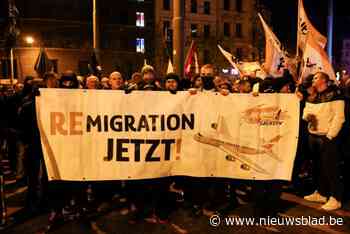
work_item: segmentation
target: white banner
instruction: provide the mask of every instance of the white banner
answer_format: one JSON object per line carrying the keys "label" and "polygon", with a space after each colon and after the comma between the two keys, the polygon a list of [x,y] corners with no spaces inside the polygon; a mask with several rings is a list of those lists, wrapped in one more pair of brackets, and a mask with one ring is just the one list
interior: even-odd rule
{"label": "white banner", "polygon": [[146,92],[136,91],[129,94],[120,91],[98,90],[41,89],[36,101],[37,116],[44,156],[48,174],[50,180],[67,180],[71,181],[98,180],[142,179],[181,175],[201,177],[220,177],[264,180],[275,179],[290,180],[296,151],[299,121],[299,100],[292,94],[261,94],[258,98],[245,94],[232,94],[228,96],[208,92],[191,95],[187,92],[180,92],[175,95],[167,92]]}

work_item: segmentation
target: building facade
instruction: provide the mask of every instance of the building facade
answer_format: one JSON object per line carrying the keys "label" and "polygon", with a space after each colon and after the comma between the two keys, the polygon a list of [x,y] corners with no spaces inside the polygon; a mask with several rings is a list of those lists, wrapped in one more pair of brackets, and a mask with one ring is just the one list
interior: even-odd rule
{"label": "building facade", "polygon": [[[79,0],[61,0],[57,1],[39,0],[32,1],[22,0],[15,0],[19,13],[18,25],[21,32],[14,49],[15,77],[21,79],[28,75],[37,76],[33,66],[39,54],[40,48],[45,48],[46,52],[54,67],[54,71],[60,73],[68,69],[76,72],[81,75],[86,75],[92,52],[92,0],[83,1]],[[148,64],[154,65],[160,76],[164,76],[167,66],[169,57],[172,57],[172,22],[173,0],[125,0],[121,1],[107,0],[97,0],[98,5],[100,32],[100,59],[105,75],[115,70],[119,70],[128,78],[132,73],[141,69],[146,58]],[[257,16],[258,11],[263,13],[269,19],[268,11],[259,4],[259,0],[185,0],[185,54],[193,39],[198,47],[199,65],[214,63],[220,70],[230,68],[229,64],[217,49],[217,43],[241,60],[248,61],[262,59],[264,43],[264,38]],[[9,78],[9,55],[4,45],[5,34],[0,35],[0,79]],[[4,17],[0,16],[0,28],[5,22]],[[27,39],[32,37],[32,41]]]}
{"label": "building facade", "polygon": [[350,38],[346,38],[348,39],[344,39],[342,45],[341,63],[341,68],[345,70],[349,73],[350,73]]}
{"label": "building facade", "polygon": [[[185,40],[186,52],[192,41],[195,41],[198,49],[199,63],[201,65],[208,63],[212,63],[216,65],[219,70],[226,70],[231,66],[219,52],[217,46],[219,44],[224,48],[229,51],[241,61],[249,61],[262,59],[263,51],[257,48],[264,48],[264,37],[261,33],[261,27],[257,17],[258,10],[270,18],[267,10],[260,4],[258,0],[185,0]],[[162,74],[166,71],[168,60],[172,55],[171,41],[172,31],[172,22],[173,0],[155,0],[155,39],[158,45],[163,45],[155,48],[156,60],[156,65]]]}
{"label": "building facade", "polygon": [[[75,71],[82,76],[88,73],[87,67],[91,57],[93,44],[92,39],[92,1],[68,0],[53,1],[41,0],[30,1],[22,0],[15,0],[19,13],[18,24],[21,32],[14,50],[15,70],[15,76],[20,79],[28,75],[36,76],[34,69],[35,62],[41,48],[45,48],[46,53],[54,65],[54,70],[59,73],[69,69]],[[139,70],[143,65],[145,59],[154,57],[153,47],[154,7],[152,0],[141,0],[113,1],[98,1],[98,7],[100,31],[100,62],[103,66],[104,76],[115,70],[120,70],[127,78],[134,71]],[[9,74],[9,56],[2,42],[0,46],[0,78],[7,78]],[[5,34],[0,34],[0,41],[4,42]]]}

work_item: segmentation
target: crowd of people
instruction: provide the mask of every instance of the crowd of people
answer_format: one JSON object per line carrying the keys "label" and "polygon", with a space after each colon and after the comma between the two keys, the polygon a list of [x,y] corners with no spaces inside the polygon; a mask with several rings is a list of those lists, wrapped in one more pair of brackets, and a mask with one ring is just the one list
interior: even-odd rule
{"label": "crowd of people", "polygon": [[[60,77],[52,72],[44,74],[42,79],[27,76],[23,82],[16,83],[12,89],[1,90],[0,97],[0,134],[1,152],[0,159],[8,158],[16,180],[20,183],[28,185],[27,198],[25,206],[29,213],[36,214],[49,211],[49,228],[60,219],[76,218],[90,210],[93,204],[100,208],[103,202],[116,200],[125,204],[124,214],[130,214],[130,223],[145,221],[153,223],[164,223],[169,221],[171,214],[181,203],[191,209],[193,215],[201,215],[210,212],[226,214],[248,199],[256,204],[258,216],[274,213],[273,205],[279,198],[283,188],[292,188],[297,192],[304,195],[309,192],[314,192],[304,197],[308,201],[324,203],[323,210],[334,210],[340,208],[343,200],[347,198],[347,192],[345,184],[348,180],[347,172],[341,169],[348,165],[349,151],[346,146],[350,135],[350,127],[348,122],[350,89],[350,77],[344,73],[338,82],[330,80],[327,74],[319,72],[300,81],[295,80],[286,69],[282,77],[268,77],[261,79],[253,75],[235,78],[218,74],[213,65],[208,64],[201,67],[200,73],[189,78],[180,78],[176,73],[169,73],[161,80],[152,66],[145,65],[140,73],[134,73],[130,79],[126,79],[120,72],[114,71],[107,78],[90,75],[85,78],[78,76],[72,71],[66,71]],[[252,94],[257,97],[261,93],[296,93],[301,102],[299,138],[293,173],[292,183],[280,181],[244,181],[233,179],[213,178],[171,177],[146,180],[95,182],[66,182],[58,181],[48,182],[40,140],[40,134],[36,123],[35,96],[40,95],[39,88],[51,88],[121,90],[128,96],[133,90],[154,91],[165,91],[175,94],[179,91],[187,91],[191,96],[201,92],[216,92],[225,96],[240,93]],[[301,185],[306,174],[312,181],[312,190],[304,190]]]}

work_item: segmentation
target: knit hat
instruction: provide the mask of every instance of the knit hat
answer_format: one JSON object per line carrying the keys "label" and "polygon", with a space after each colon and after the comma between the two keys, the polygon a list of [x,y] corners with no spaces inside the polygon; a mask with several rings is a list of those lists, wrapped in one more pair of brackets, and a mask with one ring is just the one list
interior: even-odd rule
{"label": "knit hat", "polygon": [[178,84],[180,81],[180,79],[178,75],[174,73],[170,73],[165,76],[165,81],[170,80],[171,80],[171,79],[176,81]]}

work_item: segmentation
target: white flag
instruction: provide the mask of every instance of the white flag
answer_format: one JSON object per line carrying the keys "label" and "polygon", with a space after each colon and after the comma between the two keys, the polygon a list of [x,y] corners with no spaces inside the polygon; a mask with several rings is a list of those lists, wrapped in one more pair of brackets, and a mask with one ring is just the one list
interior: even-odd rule
{"label": "white flag", "polygon": [[240,74],[241,76],[240,71],[237,66],[237,65],[234,60],[236,59],[232,54],[225,50],[219,45],[217,45],[219,49],[226,59],[227,59],[234,69],[235,69],[239,72],[239,76]]}
{"label": "white flag", "polygon": [[325,48],[327,42],[327,38],[320,33],[312,24],[310,20],[308,18],[304,7],[303,0],[299,0],[298,9],[298,32],[297,30],[298,36],[298,48],[302,51],[304,52],[308,35],[311,35],[321,48]]}
{"label": "white flag", "polygon": [[170,58],[169,59],[168,65],[167,69],[166,74],[173,73],[174,73],[174,69]]}
{"label": "white flag", "polygon": [[332,80],[336,80],[335,74],[333,68],[325,51],[314,39],[314,38],[310,36],[310,37],[307,38],[306,44],[303,56],[303,65],[301,77],[303,79],[309,75],[314,74],[317,72],[322,72],[327,73]]}
{"label": "white flag", "polygon": [[282,76],[284,69],[288,69],[292,75],[295,74],[296,69],[294,69],[294,64],[292,59],[288,57],[285,51],[283,50],[282,45],[276,36],[269,27],[264,20],[260,13],[258,15],[260,19],[264,29],[266,46],[265,47],[265,59],[264,68],[267,73],[275,77]]}
{"label": "white flag", "polygon": [[[261,77],[261,75],[265,73],[262,70],[260,63],[256,61],[257,62],[240,62],[238,63],[238,67],[241,73],[245,75],[252,75],[265,79],[266,75],[264,75]],[[258,76],[258,72],[259,74],[260,76]]]}
{"label": "white flag", "polygon": [[199,74],[200,72],[198,58],[197,52],[194,53],[195,67],[195,74]]}

